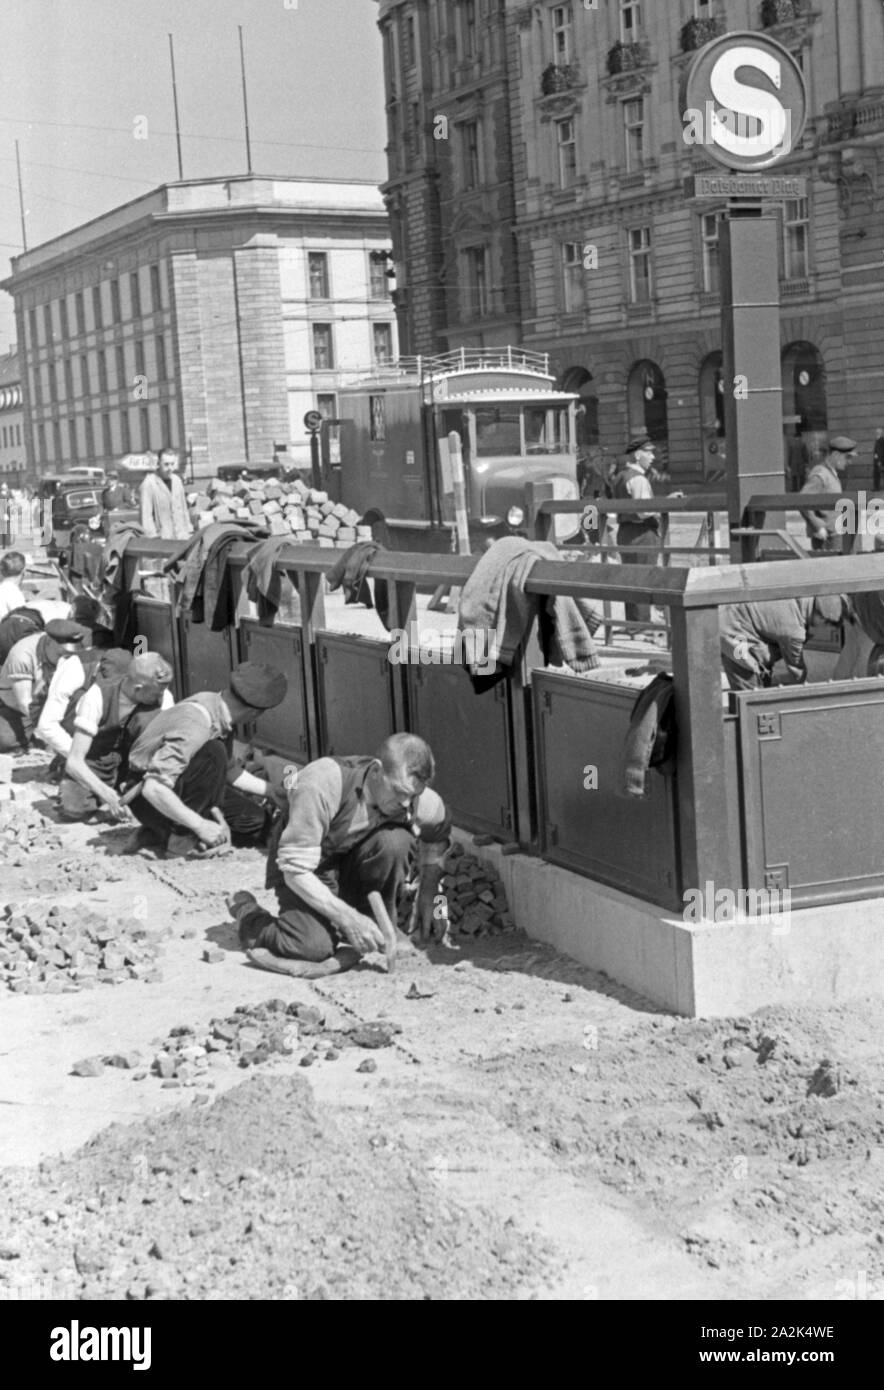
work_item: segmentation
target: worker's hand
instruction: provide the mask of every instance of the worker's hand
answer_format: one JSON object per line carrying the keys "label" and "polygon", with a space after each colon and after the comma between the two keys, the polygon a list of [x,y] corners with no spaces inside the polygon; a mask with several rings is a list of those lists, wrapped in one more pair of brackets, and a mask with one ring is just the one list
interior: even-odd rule
{"label": "worker's hand", "polygon": [[203,818],[200,822],[200,827],[197,833],[197,838],[209,847],[214,848],[230,840],[229,828],[223,818],[215,819],[207,819]]}
{"label": "worker's hand", "polygon": [[127,807],[121,804],[119,796],[114,792],[105,802],[104,809],[110,818],[115,821],[125,821],[129,819],[129,812]]}
{"label": "worker's hand", "polygon": [[384,950],[384,940],[382,932],[373,918],[364,915],[346,905],[342,905],[336,924],[348,943],[362,955]]}

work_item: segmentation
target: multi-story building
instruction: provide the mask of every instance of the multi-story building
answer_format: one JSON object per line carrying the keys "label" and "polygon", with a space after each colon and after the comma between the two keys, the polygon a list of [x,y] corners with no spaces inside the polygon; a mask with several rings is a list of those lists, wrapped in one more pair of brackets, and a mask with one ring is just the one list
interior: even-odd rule
{"label": "multi-story building", "polygon": [[[481,62],[473,101],[503,85],[509,96],[509,116],[495,125],[494,178],[512,181],[513,221],[491,225],[487,215],[494,192],[477,166],[475,237],[509,246],[516,287],[506,286],[520,314],[512,330],[527,346],[552,353],[561,385],[582,393],[582,442],[618,451],[629,435],[646,428],[659,443],[679,481],[699,481],[716,475],[725,454],[718,247],[723,202],[691,202],[685,196],[685,178],[705,166],[702,152],[685,141],[679,83],[696,50],[719,32],[764,30],[791,50],[805,74],[810,110],[806,131],[781,171],[808,178],[808,196],[770,204],[779,228],[784,433],[802,432],[814,446],[829,431],[848,432],[861,441],[867,471],[875,429],[884,415],[884,6],[880,0],[843,0],[829,6],[804,0],[581,0],[484,0],[381,0],[380,20],[389,52],[414,25],[420,70],[428,74],[427,125],[452,108],[434,75],[444,66],[441,35],[482,24],[495,35],[504,26],[503,64]],[[464,262],[451,254],[467,209],[462,199],[448,217],[440,199],[439,241],[448,293],[433,322],[420,318],[420,333],[452,345],[498,343],[499,323],[463,313],[470,298]],[[400,244],[423,233],[394,173],[401,166],[404,126],[391,119],[390,183],[385,187]],[[458,142],[432,144],[438,188],[457,175]],[[417,333],[413,301],[399,305]]]}
{"label": "multi-story building", "polygon": [[25,480],[27,471],[21,385],[17,350],[13,347],[5,354],[0,355],[0,481],[5,481],[12,486],[17,486]]}
{"label": "multi-story building", "polygon": [[13,259],[12,274],[2,285],[15,297],[28,449],[36,474],[92,460],[109,466],[126,455],[171,446],[189,458],[198,477],[225,463],[269,461],[279,445],[298,463],[310,457],[302,415],[311,408],[333,416],[341,373],[392,359],[399,350],[391,295],[389,228],[381,196],[370,183],[246,176],[171,183]]}

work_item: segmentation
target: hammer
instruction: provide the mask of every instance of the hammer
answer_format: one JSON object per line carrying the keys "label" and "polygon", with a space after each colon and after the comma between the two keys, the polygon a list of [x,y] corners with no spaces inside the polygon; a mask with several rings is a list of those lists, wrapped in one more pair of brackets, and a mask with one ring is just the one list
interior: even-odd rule
{"label": "hammer", "polygon": [[397,945],[396,933],[380,893],[375,891],[369,893],[368,900],[374,917],[384,939],[384,951],[387,973],[394,973]]}

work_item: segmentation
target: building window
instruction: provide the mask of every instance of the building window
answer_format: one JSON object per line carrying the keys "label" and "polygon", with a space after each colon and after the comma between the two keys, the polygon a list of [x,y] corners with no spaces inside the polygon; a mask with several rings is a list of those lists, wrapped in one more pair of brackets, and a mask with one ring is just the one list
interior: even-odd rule
{"label": "building window", "polygon": [[415,19],[412,14],[405,17],[404,30],[404,66],[409,69],[414,68],[416,59],[416,30]]}
{"label": "building window", "polygon": [[626,149],[626,169],[628,173],[635,173],[642,169],[644,162],[644,98],[637,98],[625,102],[623,107]]}
{"label": "building window", "polygon": [[570,65],[572,50],[572,15],[571,4],[554,6],[551,13],[553,62],[558,66]]}
{"label": "building window", "polygon": [[166,447],[170,446],[172,441],[171,428],[171,416],[169,407],[167,403],[162,403],[160,407],[161,446]]}
{"label": "building window", "polygon": [[101,418],[102,426],[103,451],[105,456],[112,456],[113,452],[110,415],[104,413]]}
{"label": "building window", "polygon": [[101,288],[99,284],[92,288],[92,303],[95,329],[101,329],[103,326],[103,314],[101,292]]}
{"label": "building window", "polygon": [[477,50],[477,0],[461,0],[460,8],[461,12],[461,39],[462,51],[461,55],[464,60],[470,60],[475,58]]}
{"label": "building window", "polygon": [[150,425],[149,410],[147,406],[142,406],[139,410],[141,441],[141,445],[142,451],[147,452],[151,449],[150,436]]}
{"label": "building window", "polygon": [[38,367],[34,369],[32,376],[32,392],[35,405],[39,407],[43,406],[43,392],[42,369]]}
{"label": "building window", "polygon": [[29,333],[30,340],[29,345],[31,351],[36,351],[38,346],[38,340],[37,319],[36,310],[32,308],[28,311]]}
{"label": "building window", "polygon": [[488,252],[487,247],[476,247],[467,249],[465,256],[465,281],[467,293],[467,312],[469,316],[479,318],[489,315]]}
{"label": "building window", "polygon": [[127,389],[125,362],[125,354],[122,345],[116,347],[115,354],[117,389],[121,391]]}
{"label": "building window", "polygon": [[331,324],[313,324],[313,349],[314,369],[319,370],[330,370],[334,368],[334,360],[332,330]]}
{"label": "building window", "polygon": [[63,456],[60,423],[56,420],[52,426],[53,448],[53,455],[56,460],[60,462]]}
{"label": "building window", "polygon": [[378,365],[387,365],[392,361],[393,351],[392,326],[387,323],[375,323],[373,327],[373,344],[374,362]]}
{"label": "building window", "polygon": [[70,455],[71,461],[77,461],[79,457],[78,441],[77,436],[76,420],[72,418],[68,423],[69,445]]}
{"label": "building window", "polygon": [[156,356],[157,374],[158,380],[163,381],[167,379],[167,363],[165,342],[164,335],[158,335],[156,338]]}
{"label": "building window", "polygon": [[98,370],[98,379],[99,391],[103,393],[107,392],[108,388],[108,379],[106,353],[104,349],[99,349],[97,354]]}
{"label": "building window", "polygon": [[480,152],[479,130],[478,121],[467,121],[460,126],[462,184],[463,189],[475,189],[481,184],[482,178]]}
{"label": "building window", "polygon": [[694,17],[698,19],[707,19],[712,17],[713,13],[713,0],[693,0],[694,6]]}
{"label": "building window", "polygon": [[630,301],[635,304],[646,304],[652,300],[651,231],[648,226],[630,230],[629,235],[630,265]]}
{"label": "building window", "polygon": [[88,396],[91,392],[88,357],[84,354],[80,358],[81,386],[81,391],[84,396]]}
{"label": "building window", "polygon": [[784,208],[783,229],[783,243],[784,273],[787,280],[806,279],[809,272],[809,213],[807,197],[787,201]]}
{"label": "building window", "polygon": [[62,296],[59,302],[60,332],[63,343],[67,343],[70,335],[69,330],[68,306],[66,296]]}
{"label": "building window", "polygon": [[110,281],[112,323],[119,324],[122,320],[119,279],[114,279]]}
{"label": "building window", "polygon": [[128,410],[123,409],[120,416],[121,428],[121,444],[123,453],[128,454],[132,452],[131,445],[131,438],[129,416]]}
{"label": "building window", "polygon": [[130,286],[131,312],[133,318],[140,318],[142,314],[141,296],[140,287],[140,281],[138,272],[130,273]]}
{"label": "building window", "polygon": [[640,0],[620,0],[620,13],[621,41],[625,43],[631,43],[639,41],[642,36],[642,21]]}
{"label": "building window", "polygon": [[51,303],[46,303],[43,307],[45,340],[47,344],[51,344],[53,340],[53,333],[52,312]]}
{"label": "building window", "polygon": [[95,447],[94,426],[92,417],[88,414],[85,418],[85,433],[86,455],[89,460],[94,460],[96,452]]}
{"label": "building window", "polygon": [[370,440],[377,442],[386,442],[385,396],[381,395],[373,395],[369,397],[370,411]]}
{"label": "building window", "polygon": [[328,254],[321,252],[309,252],[308,257],[308,264],[310,291],[310,298],[315,299],[329,299],[329,293]]}
{"label": "building window", "polygon": [[74,397],[73,374],[72,363],[71,359],[66,357],[63,366],[65,386],[65,397],[67,401],[71,401]]}
{"label": "building window", "polygon": [[585,308],[585,286],[582,245],[575,243],[563,243],[562,249],[563,303],[565,313],[577,313]]}
{"label": "building window", "polygon": [[159,312],[162,308],[162,302],[161,283],[159,266],[153,263],[150,267],[150,280],[151,306],[153,312]]}
{"label": "building window", "polygon": [[145,377],[145,356],[143,340],[135,340],[135,372],[136,376]]}
{"label": "building window", "polygon": [[49,399],[50,403],[56,403],[59,399],[56,364],[52,362],[48,366],[49,390]]}
{"label": "building window", "polygon": [[337,402],[335,393],[319,393],[316,398],[317,402],[317,409],[325,420],[337,419]]}
{"label": "building window", "polygon": [[703,281],[703,291],[710,294],[718,294],[720,290],[719,225],[717,212],[702,215],[701,224]]}
{"label": "building window", "polygon": [[558,164],[558,181],[561,188],[569,188],[575,183],[577,175],[577,155],[574,122],[570,119],[566,119],[555,122]]}
{"label": "building window", "polygon": [[387,276],[388,260],[386,253],[379,251],[372,251],[369,256],[369,273],[370,295],[372,299],[384,299],[388,297],[390,292],[390,282]]}
{"label": "building window", "polygon": [[84,297],[82,291],[77,291],[74,299],[75,307],[75,316],[78,335],[84,335],[86,331]]}

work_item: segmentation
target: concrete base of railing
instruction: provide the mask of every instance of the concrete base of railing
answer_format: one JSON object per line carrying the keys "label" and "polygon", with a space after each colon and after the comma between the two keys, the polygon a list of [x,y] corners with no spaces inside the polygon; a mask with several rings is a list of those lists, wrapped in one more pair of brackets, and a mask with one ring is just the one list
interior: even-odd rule
{"label": "concrete base of railing", "polygon": [[884,996],[884,902],[881,898],[796,910],[778,918],[693,923],[572,872],[526,855],[502,855],[498,846],[475,848],[468,834],[456,832],[465,847],[494,866],[504,883],[515,923],[531,937],[545,943],[673,1013],[690,1017],[735,1016],[772,1004],[831,1005],[870,995]]}

